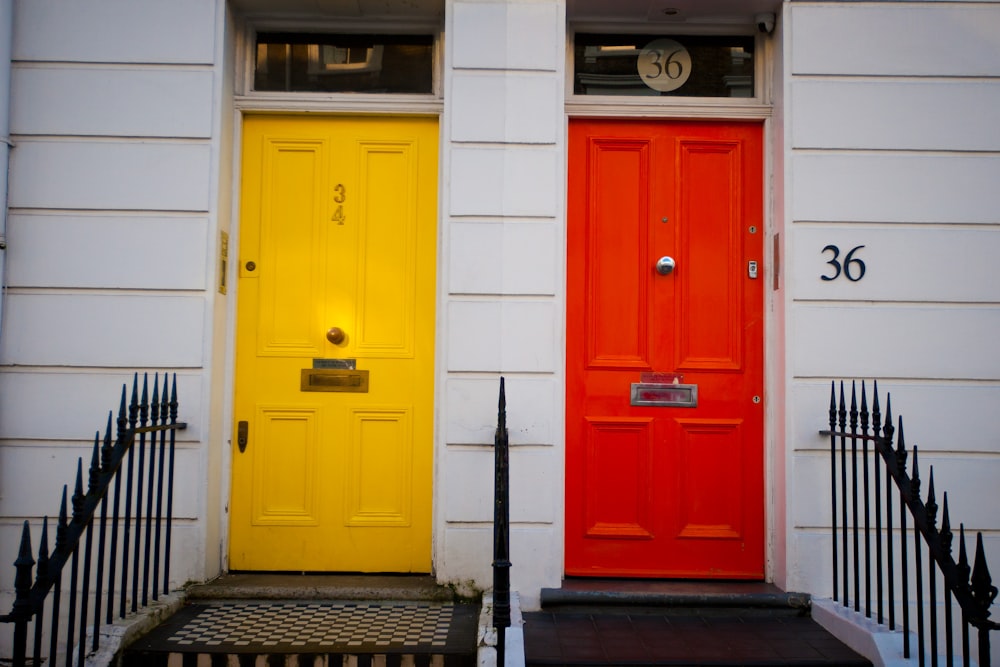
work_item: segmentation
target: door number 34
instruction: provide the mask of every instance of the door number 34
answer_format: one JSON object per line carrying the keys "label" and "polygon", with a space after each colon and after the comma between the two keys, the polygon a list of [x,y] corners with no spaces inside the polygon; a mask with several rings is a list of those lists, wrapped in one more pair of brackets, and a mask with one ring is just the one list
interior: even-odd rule
{"label": "door number 34", "polygon": [[865,246],[861,245],[855,247],[848,251],[841,262],[840,256],[841,251],[838,246],[831,244],[824,247],[822,252],[829,252],[833,255],[826,263],[832,267],[832,275],[822,275],[821,280],[826,281],[834,281],[842,275],[852,282],[860,281],[865,276],[866,266],[864,261],[854,255]]}

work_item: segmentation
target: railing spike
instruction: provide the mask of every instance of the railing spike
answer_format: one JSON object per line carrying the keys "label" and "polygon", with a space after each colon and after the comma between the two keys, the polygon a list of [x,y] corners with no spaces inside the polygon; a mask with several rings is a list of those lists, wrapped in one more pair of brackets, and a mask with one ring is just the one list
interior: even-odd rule
{"label": "railing spike", "polygon": [[847,415],[844,384],[841,380],[840,387],[840,394],[838,415],[841,428],[843,431],[847,423]]}
{"label": "railing spike", "polygon": [[829,416],[831,431],[835,430],[837,409],[836,398],[836,382],[831,380],[831,387],[829,411]]}
{"label": "railing spike", "polygon": [[960,523],[959,542],[959,559],[957,565],[957,569],[960,580],[964,587],[968,585],[971,570],[968,559],[964,529],[964,523]]}
{"label": "railing spike", "polygon": [[[873,435],[876,436],[876,445],[880,444],[879,443],[878,437],[882,428],[880,403],[877,380],[873,381],[873,398],[872,415]],[[876,451],[882,450],[883,448],[877,446]],[[888,437],[883,431],[883,438]]]}
{"label": "railing spike", "polygon": [[886,409],[885,422],[883,428],[883,433],[889,447],[891,450],[894,434],[894,423],[892,414],[891,397],[891,393],[887,393],[886,398]]}
{"label": "railing spike", "polygon": [[31,596],[32,582],[32,569],[35,562],[32,555],[29,523],[26,519],[23,523],[21,539],[18,556],[14,562],[15,570],[14,585],[15,597],[11,613],[5,620],[14,621],[13,654],[12,664],[26,664],[27,636],[28,624],[34,612]]}
{"label": "railing spike", "polygon": [[[970,581],[972,595],[981,613],[980,618],[984,623],[990,615],[990,608],[998,594],[998,590],[992,583],[985,556],[982,533],[977,531],[976,551]],[[980,632],[986,631],[981,628]]]}
{"label": "railing spike", "polygon": [[99,493],[100,477],[101,473],[100,452],[100,433],[98,430],[95,434],[91,463],[88,474],[88,484],[87,495],[90,496]]}
{"label": "railing spike", "polygon": [[172,379],[171,395],[169,404],[170,408],[170,416],[171,422],[176,421],[178,405],[177,382],[177,376],[174,372]]}
{"label": "railing spike", "polygon": [[850,412],[849,411],[850,419],[850,424],[853,430],[857,427],[858,421],[858,414],[856,385],[856,381],[852,381],[851,397]]}
{"label": "railing spike", "polygon": [[111,431],[112,427],[112,412],[109,410],[105,434],[101,453],[102,463],[102,472],[106,474],[110,473],[112,468],[112,462],[113,452]]}
{"label": "railing spike", "polygon": [[161,399],[161,406],[160,410],[162,421],[166,424],[169,417],[169,374],[165,372],[163,377],[163,381]]}
{"label": "railing spike", "polygon": [[139,406],[140,424],[145,427],[148,418],[149,411],[148,392],[148,373],[144,373],[142,388],[142,392]]}
{"label": "railing spike", "polygon": [[75,490],[71,500],[72,506],[72,521],[75,523],[83,523],[85,519],[83,515],[84,511],[84,505],[85,497],[83,490],[82,458],[78,458],[78,463],[75,487]]}
{"label": "railing spike", "polygon": [[[32,551],[29,521],[25,520],[22,525],[22,531],[18,554],[14,563],[16,570],[14,586],[18,599],[26,599],[32,584],[32,570],[35,564]],[[17,602],[14,607],[17,608]]]}
{"label": "railing spike", "polygon": [[925,504],[926,515],[928,526],[931,531],[936,531],[937,514],[938,506],[936,502],[936,497],[934,483],[933,466],[929,466],[929,476],[927,500]]}
{"label": "railing spike", "polygon": [[133,383],[129,405],[129,428],[135,429],[138,417],[138,373],[135,373],[133,379]]}
{"label": "railing spike", "polygon": [[870,415],[868,408],[868,403],[866,393],[866,383],[862,380],[861,389],[861,408],[860,413],[862,428],[867,429],[870,423],[869,419]]}
{"label": "railing spike", "polygon": [[154,382],[151,402],[152,422],[154,425],[158,422],[160,413],[159,386],[159,373],[154,373]]}
{"label": "railing spike", "polygon": [[54,552],[60,553],[66,548],[67,528],[68,521],[67,514],[67,494],[68,490],[66,485],[63,485],[59,516],[56,528],[56,535],[54,547]]}
{"label": "railing spike", "polygon": [[498,402],[498,429],[502,428],[506,426],[506,409],[505,386],[505,381],[502,376],[500,379],[500,386]]}
{"label": "railing spike", "polygon": [[[920,493],[921,481],[919,475],[918,452],[918,447],[914,445],[913,449],[912,470],[910,482],[910,488],[913,500],[916,501],[920,499]],[[903,439],[902,425],[900,431],[900,443]]]}
{"label": "railing spike", "polygon": [[941,528],[939,534],[941,546],[950,558],[952,551],[953,534],[951,528],[948,504],[948,495],[946,490],[943,494],[942,509],[942,517]]}
{"label": "railing spike", "polygon": [[906,462],[908,454],[906,450],[902,418],[901,416],[899,420],[896,454],[897,465],[899,474],[901,478],[905,476],[906,472]]}
{"label": "railing spike", "polygon": [[41,533],[36,574],[36,581],[43,581],[48,575],[49,556],[48,537],[48,516],[46,515],[43,519],[42,533]]}
{"label": "railing spike", "polygon": [[122,442],[124,438],[124,434],[127,427],[127,422],[126,393],[127,389],[124,383],[122,387],[120,404],[117,419],[117,431],[116,438],[117,442]]}

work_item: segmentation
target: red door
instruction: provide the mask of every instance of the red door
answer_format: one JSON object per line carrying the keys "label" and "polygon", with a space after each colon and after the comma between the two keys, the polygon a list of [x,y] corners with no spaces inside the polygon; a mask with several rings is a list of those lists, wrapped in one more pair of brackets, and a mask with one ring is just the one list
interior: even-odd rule
{"label": "red door", "polygon": [[568,217],[566,571],[569,575],[716,578],[763,578],[764,571],[763,391],[763,298],[762,129],[758,123],[579,120],[570,122]]}

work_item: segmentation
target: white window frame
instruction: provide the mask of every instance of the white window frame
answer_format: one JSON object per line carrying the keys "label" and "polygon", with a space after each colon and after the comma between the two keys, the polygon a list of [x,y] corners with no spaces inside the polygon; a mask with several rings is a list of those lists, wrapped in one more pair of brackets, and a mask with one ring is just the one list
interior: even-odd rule
{"label": "white window frame", "polygon": [[[363,113],[395,113],[439,115],[443,109],[442,69],[443,65],[443,22],[376,23],[338,20],[309,22],[308,28],[293,20],[244,21],[239,25],[236,37],[236,68],[234,84],[234,107],[241,111],[274,112],[341,111]],[[311,92],[255,91],[253,86],[257,36],[258,32],[315,32],[319,34],[394,34],[429,35],[433,38],[432,53],[432,92],[428,94],[334,93]]]}
{"label": "white window frame", "polygon": [[[695,26],[679,26],[649,23],[621,25],[603,23],[597,24],[581,22],[570,24],[567,38],[565,107],[569,117],[645,117],[701,119],[765,119],[771,116],[773,99],[771,69],[768,65],[772,60],[773,40],[759,33],[739,27],[700,29]],[[660,96],[580,95],[574,93],[574,51],[576,35],[582,33],[648,34],[657,32],[673,36],[688,34],[699,35],[754,36],[754,96],[745,98]]]}

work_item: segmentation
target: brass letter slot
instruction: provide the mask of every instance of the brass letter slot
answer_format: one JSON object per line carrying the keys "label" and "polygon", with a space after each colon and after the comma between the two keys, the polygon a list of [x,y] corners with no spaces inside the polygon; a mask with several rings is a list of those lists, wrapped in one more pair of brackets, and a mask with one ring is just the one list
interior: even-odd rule
{"label": "brass letter slot", "polygon": [[328,369],[301,369],[301,391],[318,392],[344,392],[367,393],[369,385],[369,370]]}

